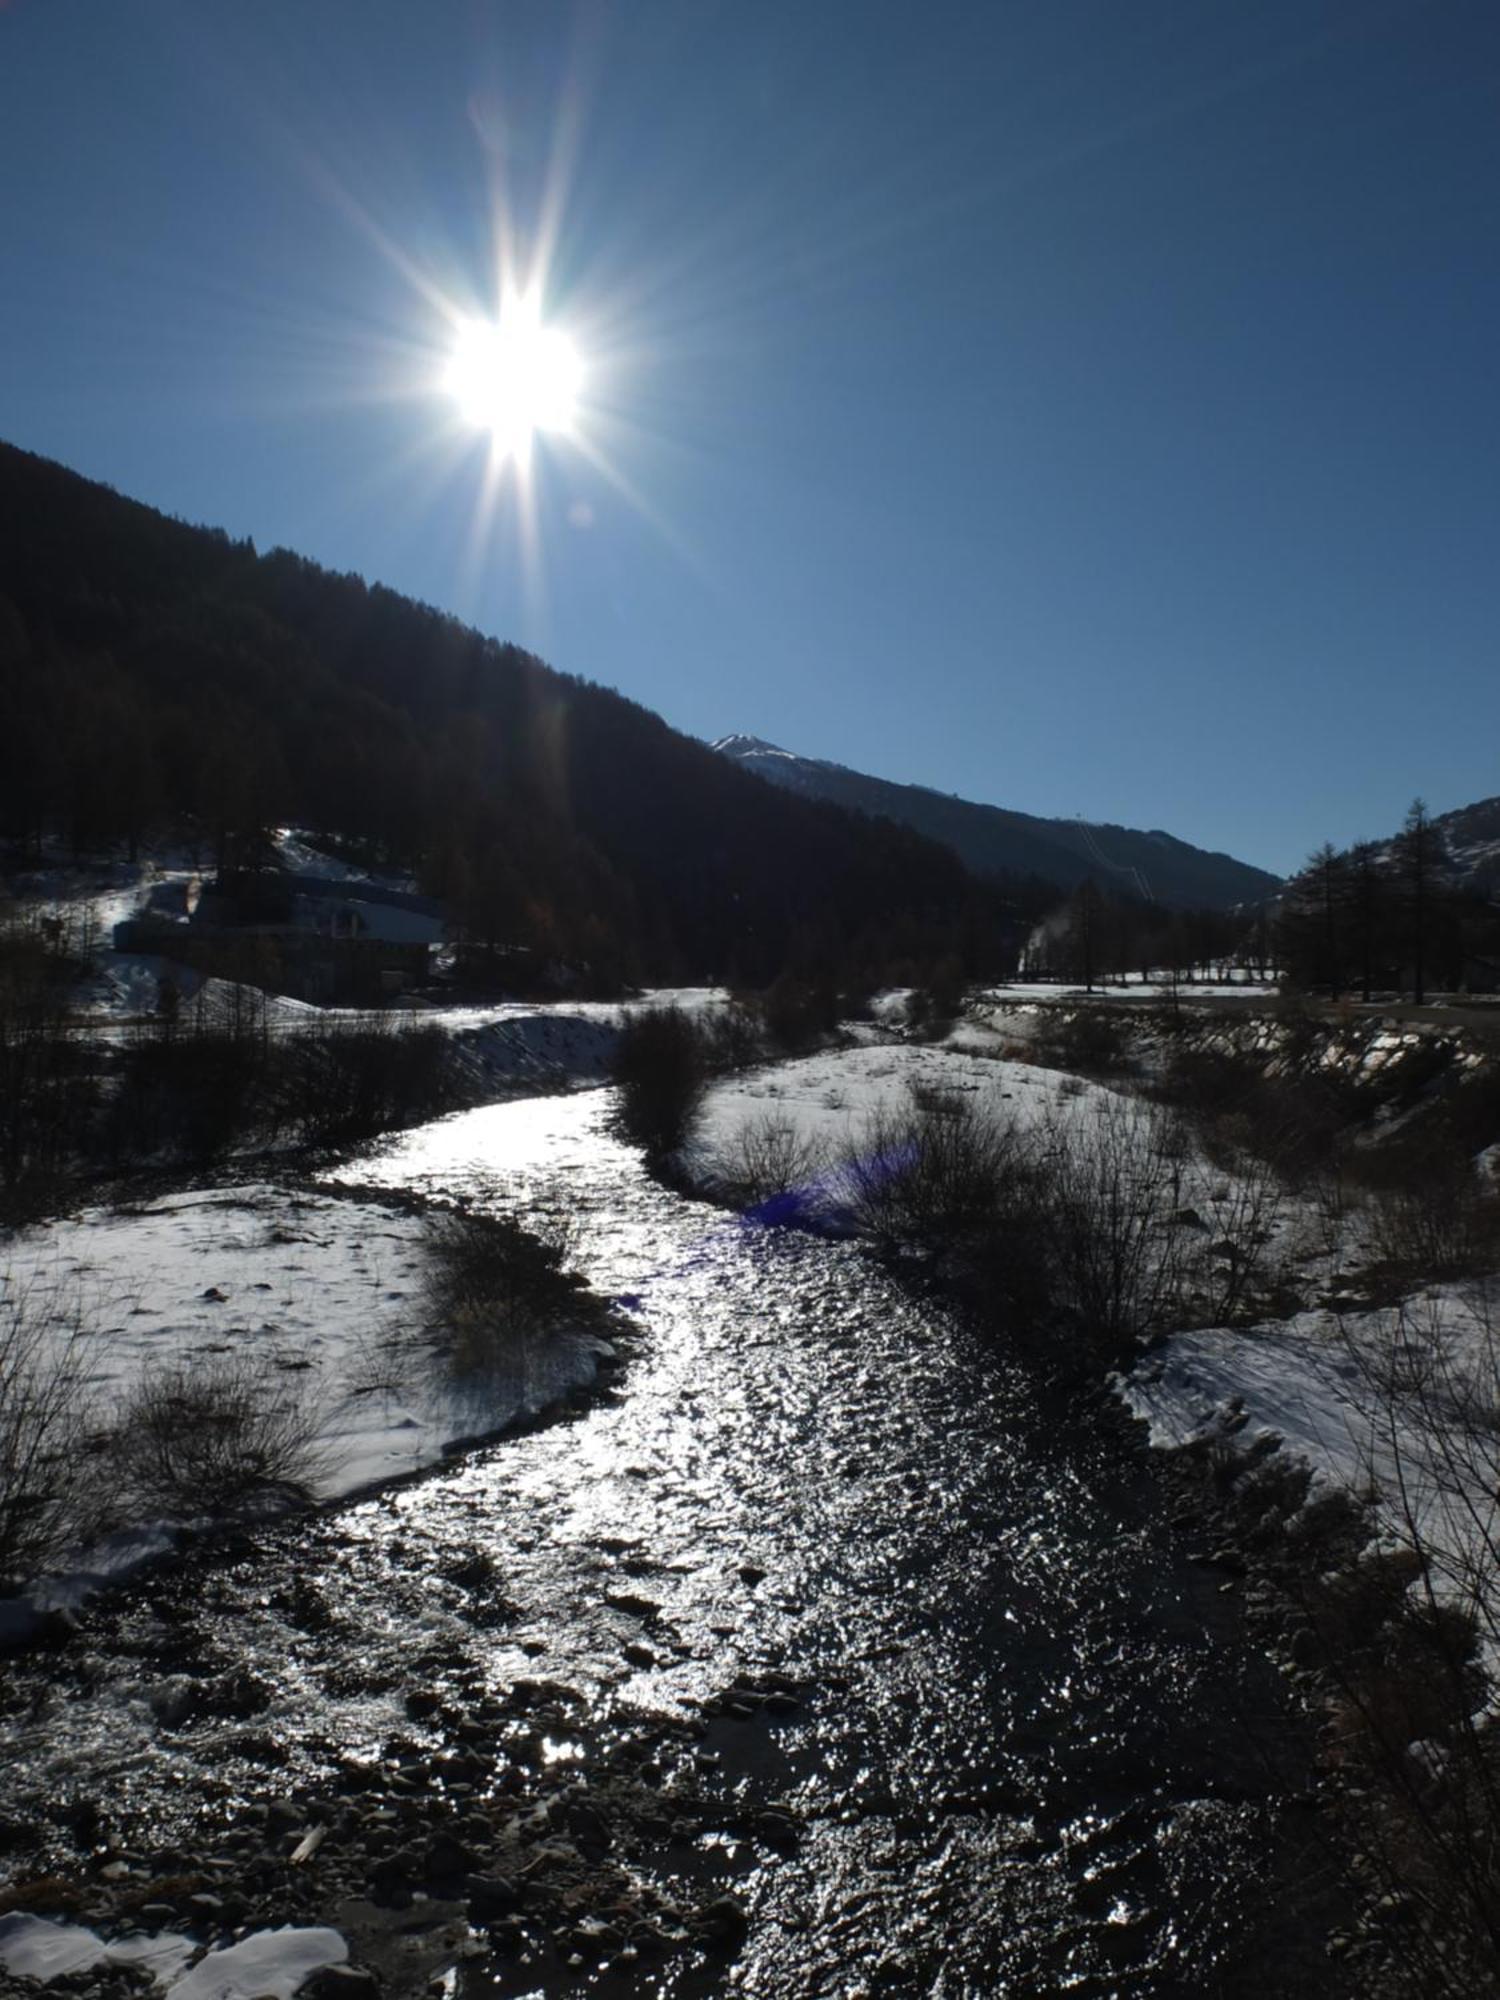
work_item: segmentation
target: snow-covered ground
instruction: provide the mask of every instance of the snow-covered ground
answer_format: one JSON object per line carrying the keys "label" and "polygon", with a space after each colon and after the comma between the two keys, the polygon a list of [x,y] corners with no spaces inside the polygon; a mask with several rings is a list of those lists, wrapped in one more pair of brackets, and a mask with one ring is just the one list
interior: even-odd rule
{"label": "snow-covered ground", "polygon": [[[827,1050],[785,1063],[743,1071],[717,1081],[708,1094],[690,1165],[710,1176],[716,1163],[733,1158],[745,1127],[784,1124],[827,1161],[858,1145],[863,1130],[875,1117],[900,1115],[912,1108],[914,1088],[980,1100],[1024,1124],[1039,1121],[1064,1102],[1060,1074],[1030,1064],[969,1054],[961,1046],[880,1043],[870,1046]],[[1079,1084],[1079,1095],[1094,1096],[1100,1086]]]}
{"label": "snow-covered ground", "polygon": [[1375,1527],[1387,1544],[1421,1552],[1434,1592],[1478,1612],[1488,1669],[1500,1668],[1500,1277],[1427,1287],[1395,1307],[1376,1311],[1310,1311],[1246,1330],[1215,1328],[1175,1333],[1116,1383],[1127,1405],[1149,1424],[1152,1441],[1165,1449],[1195,1440],[1231,1437],[1242,1447],[1273,1445],[1311,1468],[1315,1490],[1342,1489],[1372,1504]]}
{"label": "snow-covered ground", "polygon": [[[0,1311],[15,1304],[57,1364],[83,1368],[91,1414],[106,1426],[148,1373],[226,1357],[264,1369],[266,1383],[317,1417],[309,1449],[322,1496],[343,1494],[435,1464],[455,1442],[491,1433],[593,1380],[608,1346],[589,1333],[514,1333],[481,1376],[449,1373],[422,1340],[426,1223],[420,1215],[359,1198],[261,1184],[172,1195],[127,1209],[96,1209],[0,1240]],[[171,1544],[169,1523],[126,1519],[41,1588],[37,1602],[67,1605]]]}
{"label": "snow-covered ground", "polygon": [[408,872],[383,871],[348,862],[318,843],[317,836],[304,829],[282,827],[273,831],[272,842],[281,866],[292,873],[318,876],[326,880],[365,884],[400,892],[414,892],[417,887],[416,878]]}
{"label": "snow-covered ground", "polygon": [[316,1971],[348,1961],[348,1947],[340,1932],[326,1927],[288,1927],[251,1933],[234,1944],[206,1952],[188,1967],[202,1947],[193,1939],[174,1932],[132,1934],[107,1942],[85,1927],[19,1913],[0,1917],[0,1968],[44,1984],[67,1978],[70,1992],[79,1993],[78,1977],[87,1972],[134,1966],[152,1972],[166,2000],[291,2000]]}

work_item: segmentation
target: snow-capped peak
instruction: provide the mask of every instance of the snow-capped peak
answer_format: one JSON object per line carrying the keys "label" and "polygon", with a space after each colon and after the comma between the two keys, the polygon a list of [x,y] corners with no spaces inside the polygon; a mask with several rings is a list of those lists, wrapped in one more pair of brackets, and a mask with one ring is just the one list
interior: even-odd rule
{"label": "snow-capped peak", "polygon": [[716,752],[732,757],[742,758],[753,756],[785,758],[797,762],[805,761],[793,753],[752,735],[736,732],[716,740],[710,747]]}

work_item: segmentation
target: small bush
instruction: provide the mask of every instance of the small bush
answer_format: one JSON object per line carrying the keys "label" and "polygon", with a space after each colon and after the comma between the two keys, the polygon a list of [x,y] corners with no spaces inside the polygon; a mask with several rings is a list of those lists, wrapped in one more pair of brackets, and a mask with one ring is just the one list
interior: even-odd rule
{"label": "small bush", "polygon": [[452,1038],[435,1027],[413,1027],[384,1016],[355,1027],[321,1022],[286,1039],[274,1078],[288,1121],[294,1121],[301,1137],[312,1142],[361,1138],[456,1107],[461,1100]]}
{"label": "small bush", "polygon": [[1051,1172],[1033,1138],[969,1098],[928,1092],[904,1115],[886,1113],[870,1119],[837,1173],[842,1203],[853,1222],[889,1252],[916,1244],[935,1254],[954,1277],[976,1284],[989,1312],[1009,1323],[1038,1316],[1049,1298]]}
{"label": "small bush", "polygon": [[440,1355],[451,1377],[474,1381],[511,1369],[526,1344],[562,1331],[591,1327],[605,1332],[610,1308],[569,1265],[573,1245],[567,1222],[559,1220],[543,1235],[502,1216],[459,1210],[433,1215],[428,1235],[423,1329],[406,1343]]}
{"label": "small bush", "polygon": [[1374,1200],[1375,1234],[1380,1264],[1390,1276],[1415,1284],[1439,1278],[1482,1274],[1500,1264],[1500,1201],[1481,1187],[1466,1162],[1456,1169],[1436,1170],[1378,1194]]}
{"label": "small bush", "polygon": [[621,1031],[611,1070],[618,1090],[617,1123],[623,1137],[642,1148],[650,1160],[659,1161],[680,1148],[693,1132],[707,1082],[707,1060],[702,1038],[694,1022],[677,1007],[666,1007],[630,1015]]}
{"label": "small bush", "polygon": [[321,1441],[322,1413],[315,1400],[309,1400],[303,1375],[285,1375],[257,1357],[227,1354],[159,1366],[146,1372],[126,1401],[113,1436],[112,1457],[123,1495],[136,1506],[175,1518],[234,1514],[269,1496],[306,1498],[329,1467]]}
{"label": "small bush", "polygon": [[822,1171],[826,1163],[824,1151],[812,1137],[800,1132],[792,1119],[768,1112],[741,1125],[720,1168],[727,1194],[743,1204],[763,1203],[807,1187]]}
{"label": "small bush", "polygon": [[751,1002],[738,998],[708,1014],[701,1023],[699,1030],[707,1066],[715,1071],[733,1072],[743,1069],[758,1060],[764,1052],[764,1029],[758,1008]]}
{"label": "small bush", "polygon": [[19,1587],[46,1567],[81,1531],[104,1493],[87,1414],[85,1390],[94,1355],[94,1337],[81,1308],[29,1292],[0,1277],[0,1591]]}
{"label": "small bush", "polygon": [[1086,1075],[1118,1074],[1132,1067],[1129,1040],[1123,1023],[1100,1007],[1073,1010],[1049,1009],[1032,1042],[1037,1059],[1045,1065]]}
{"label": "small bush", "polygon": [[800,978],[784,973],[761,997],[760,1006],[766,1032],[772,1043],[786,1053],[796,1053],[819,1045],[837,1029],[841,1012],[839,995],[832,981],[826,978]]}

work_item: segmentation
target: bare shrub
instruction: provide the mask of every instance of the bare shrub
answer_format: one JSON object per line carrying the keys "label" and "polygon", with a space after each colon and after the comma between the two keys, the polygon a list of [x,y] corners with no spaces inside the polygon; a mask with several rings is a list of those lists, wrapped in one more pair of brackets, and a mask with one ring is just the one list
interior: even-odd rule
{"label": "bare shrub", "polygon": [[[1147,1105],[1111,1095],[1070,1103],[1041,1128],[1023,1129],[967,1096],[927,1092],[904,1117],[887,1112],[869,1122],[838,1174],[844,1205],[855,1225],[888,1249],[917,1243],[936,1255],[955,1276],[976,1280],[986,1305],[1012,1321],[1066,1323],[1089,1350],[1114,1349],[1150,1332],[1181,1322],[1195,1266],[1184,1232],[1177,1224],[1189,1159],[1180,1123]],[[1242,1289],[1251,1259],[1237,1248],[1211,1276],[1220,1289]],[[1246,1196],[1243,1227],[1266,1220],[1265,1204]]]}
{"label": "bare shrub", "polygon": [[1380,1261],[1389,1276],[1413,1282],[1480,1274],[1500,1263],[1500,1200],[1480,1186],[1469,1162],[1460,1162],[1445,1171],[1434,1167],[1419,1170],[1402,1184],[1380,1189],[1374,1197],[1375,1234]]}
{"label": "bare shrub", "polygon": [[507,1217],[462,1210],[434,1214],[426,1237],[425,1326],[417,1339],[430,1350],[437,1349],[451,1373],[464,1378],[491,1374],[513,1362],[519,1344],[563,1329],[605,1324],[609,1309],[569,1264],[573,1246],[570,1228],[560,1217],[545,1234],[526,1229]]}
{"label": "bare shrub", "polygon": [[788,1054],[817,1046],[836,1030],[840,1016],[840,998],[834,983],[827,977],[802,977],[784,972],[760,997],[760,1011],[766,1034],[774,1045]]}
{"label": "bare shrub", "polygon": [[269,1079],[278,1102],[275,1123],[289,1125],[304,1140],[315,1141],[364,1137],[454,1107],[462,1100],[453,1039],[435,1027],[418,1027],[398,1016],[376,1016],[352,1025],[338,1020],[316,1022],[285,1038]]}
{"label": "bare shrub", "polygon": [[68,1170],[96,1115],[99,1092],[96,1060],[68,1033],[69,987],[82,969],[66,925],[36,909],[0,903],[0,1211],[36,1212]]}
{"label": "bare shrub", "polygon": [[1268,1075],[1265,1057],[1221,1047],[1186,1046],[1175,1048],[1152,1090],[1158,1101],[1181,1112],[1190,1123],[1207,1158],[1227,1168],[1246,1156],[1263,1160],[1289,1184],[1299,1184],[1327,1172],[1338,1157],[1340,1146],[1362,1108],[1359,1089],[1333,1071]]}
{"label": "bare shrub", "polygon": [[808,1188],[826,1167],[826,1150],[813,1135],[800,1131],[793,1119],[768,1111],[740,1125],[719,1169],[729,1192],[742,1203],[761,1203]]}
{"label": "bare shrub", "polygon": [[1005,1166],[1016,1143],[1014,1131],[980,1113],[971,1100],[951,1094],[922,1092],[904,1114],[881,1110],[864,1123],[856,1146],[843,1163],[840,1177],[846,1203],[858,1226],[889,1247],[919,1243],[938,1250],[980,1232],[993,1216]]}
{"label": "bare shrub", "polygon": [[0,1279],[0,1589],[17,1588],[46,1567],[69,1543],[77,1539],[106,1495],[89,1422],[85,1390],[95,1355],[96,1337],[80,1303],[59,1301],[41,1289],[28,1289],[7,1278]]}
{"label": "bare shrub", "polygon": [[1285,1210],[1286,1192],[1277,1170],[1266,1160],[1254,1155],[1242,1155],[1236,1162],[1223,1199],[1214,1206],[1210,1241],[1194,1275],[1206,1318],[1215,1324],[1234,1324],[1254,1314],[1282,1274],[1274,1256],[1276,1230]]}
{"label": "bare shrub", "polygon": [[837,1172],[838,1197],[854,1224],[889,1251],[920,1244],[945,1263],[951,1275],[978,1282],[989,1313],[1008,1320],[1039,1318],[1049,1298],[1051,1176],[1033,1137],[968,1096],[925,1092],[906,1114],[882,1112],[869,1119]]}
{"label": "bare shrub", "polygon": [[1123,1023],[1100,1007],[1082,1007],[1074,1009],[1051,1008],[1047,1011],[1032,1040],[1036,1059],[1048,1066],[1087,1075],[1119,1074],[1132,1066],[1129,1038]]}
{"label": "bare shrub", "polygon": [[732,1072],[744,1069],[759,1059],[764,1052],[765,1034],[759,1010],[750,1000],[735,998],[727,1005],[708,1014],[699,1026],[708,1066],[715,1071]]}
{"label": "bare shrub", "polygon": [[708,1076],[704,1041],[692,1019],[676,1006],[638,1012],[628,1017],[621,1031],[611,1068],[618,1092],[617,1123],[624,1138],[641,1147],[650,1160],[659,1161],[682,1147],[692,1132],[700,1110]]}
{"label": "bare shrub", "polygon": [[143,1375],[121,1409],[112,1440],[112,1461],[125,1496],[137,1506],[180,1518],[236,1514],[267,1498],[307,1498],[331,1466],[320,1436],[323,1414],[316,1399],[309,1398],[304,1377],[277,1370],[273,1362],[253,1355],[217,1354],[153,1367]]}
{"label": "bare shrub", "polygon": [[938,1040],[951,1030],[962,1011],[967,985],[962,963],[957,957],[949,956],[940,961],[920,984],[914,986],[907,1000],[906,1017],[908,1026],[915,1036],[928,1040]]}
{"label": "bare shrub", "polygon": [[1187,1153],[1183,1132],[1176,1119],[1139,1102],[1109,1095],[1074,1116],[1052,1121],[1049,1136],[1055,1182],[1056,1251],[1062,1296],[1092,1339],[1113,1346],[1174,1322],[1180,1307],[1186,1274],[1182,1231],[1173,1226],[1182,1199]]}

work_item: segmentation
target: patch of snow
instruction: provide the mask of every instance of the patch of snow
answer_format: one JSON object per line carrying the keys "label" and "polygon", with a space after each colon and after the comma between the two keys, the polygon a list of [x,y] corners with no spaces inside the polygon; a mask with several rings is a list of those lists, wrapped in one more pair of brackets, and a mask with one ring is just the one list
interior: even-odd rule
{"label": "patch of snow", "polygon": [[45,1983],[101,1965],[144,1967],[163,1983],[176,1977],[197,1948],[191,1939],[174,1933],[133,1935],[105,1943],[93,1930],[19,1912],[0,1917],[0,1967],[11,1973]]}
{"label": "patch of snow", "polygon": [[[1436,1594],[1467,1602],[1476,1580],[1493,1574],[1493,1550],[1500,1545],[1500,1442],[1493,1427],[1500,1381],[1500,1280],[1431,1286],[1395,1308],[1376,1311],[1312,1311],[1243,1331],[1215,1328],[1174,1334],[1116,1382],[1117,1391],[1161,1447],[1230,1434],[1242,1445],[1275,1438],[1283,1451],[1309,1465],[1317,1487],[1342,1489],[1372,1504],[1378,1529],[1390,1543],[1417,1548],[1427,1560],[1429,1581]],[[1491,1621],[1483,1635],[1490,1671],[1500,1670],[1500,1632]]]}
{"label": "patch of snow", "polygon": [[378,871],[347,862],[319,845],[316,836],[302,829],[280,828],[272,833],[272,842],[282,866],[290,873],[315,876],[327,881],[359,883],[405,892],[415,890],[415,879],[410,873]]}
{"label": "patch of snow", "polygon": [[256,1933],[231,1946],[212,1951],[168,1988],[166,2000],[292,2000],[304,1982],[320,1969],[348,1962],[348,1947],[340,1932],[327,1927],[291,1927]]}
{"label": "patch of snow", "polygon": [[[260,1183],[172,1195],[134,1208],[96,1209],[0,1238],[0,1301],[22,1302],[29,1322],[42,1325],[59,1361],[80,1320],[88,1327],[71,1359],[85,1371],[92,1408],[106,1425],[146,1373],[221,1355],[263,1366],[269,1383],[294,1384],[300,1404],[318,1417],[312,1449],[324,1498],[345,1494],[437,1464],[459,1442],[495,1433],[597,1376],[599,1343],[589,1334],[520,1332],[503,1342],[481,1376],[456,1374],[421,1340],[427,1223],[421,1215],[366,1200]],[[174,1543],[171,1522],[125,1520],[10,1609],[17,1639],[36,1609],[68,1609]]]}

